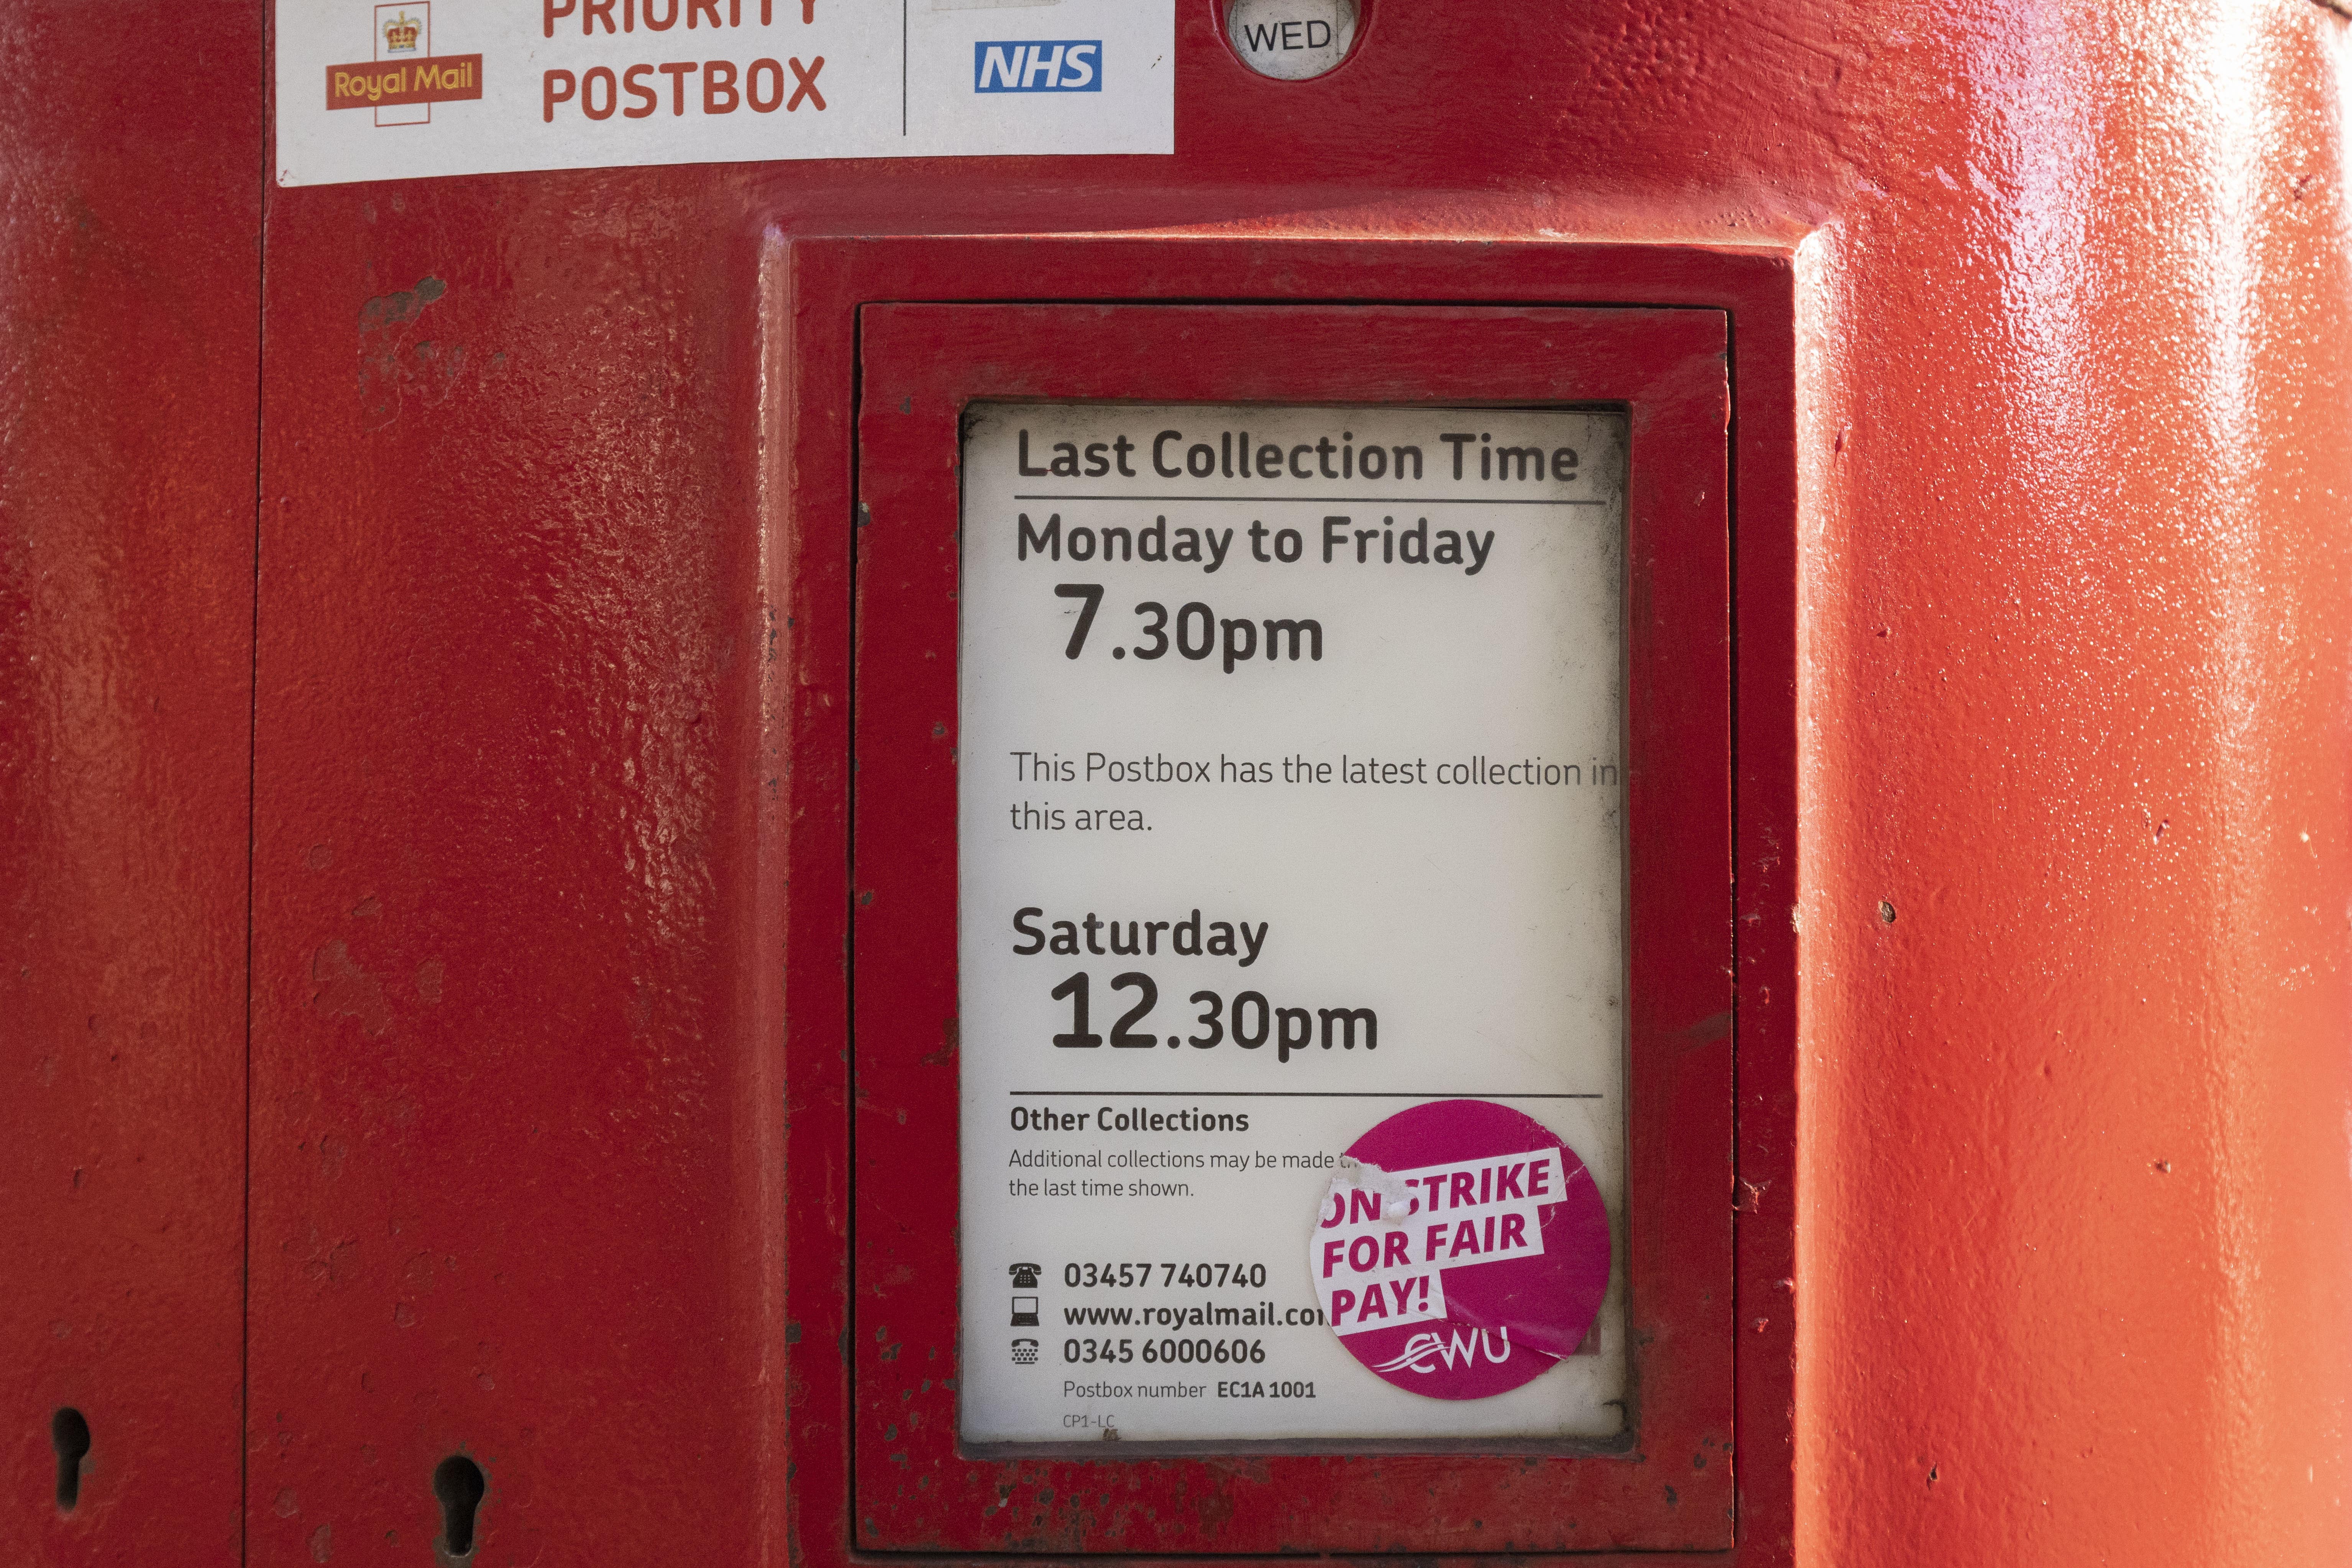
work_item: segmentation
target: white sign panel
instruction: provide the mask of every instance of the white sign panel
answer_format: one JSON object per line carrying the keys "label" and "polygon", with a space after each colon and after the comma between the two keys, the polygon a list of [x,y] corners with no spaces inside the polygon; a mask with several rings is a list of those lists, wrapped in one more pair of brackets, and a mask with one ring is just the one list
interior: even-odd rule
{"label": "white sign panel", "polygon": [[963,458],[960,746],[962,1438],[982,1444],[1603,1438],[1623,1428],[1624,798],[1621,770],[1625,431],[1617,414],[1520,409],[1068,405],[981,407],[968,419]]}
{"label": "white sign panel", "polygon": [[278,0],[276,33],[277,162],[280,185],[566,168],[787,159],[1173,153],[1172,0],[1057,0],[1013,6],[986,0]]}

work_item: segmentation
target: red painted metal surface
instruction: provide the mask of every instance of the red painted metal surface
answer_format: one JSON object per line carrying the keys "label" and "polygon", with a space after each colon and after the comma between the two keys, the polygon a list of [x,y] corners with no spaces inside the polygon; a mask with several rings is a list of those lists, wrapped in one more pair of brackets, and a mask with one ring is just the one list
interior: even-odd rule
{"label": "red painted metal surface", "polygon": [[[1603,1546],[1720,1550],[1733,1541],[1732,1081],[1726,319],[1718,312],[1382,308],[881,306],[860,317],[855,858],[855,1540],[864,1549],[1164,1552],[1583,1551]],[[1196,1458],[964,1458],[957,1453],[959,1120],[956,834],[961,420],[972,402],[1164,400],[1281,403],[1610,404],[1628,411],[1629,1197],[1627,1210],[1633,1452],[1607,1457],[1450,1454]]]}
{"label": "red painted metal surface", "polygon": [[[431,960],[404,951],[391,963],[342,936],[359,978],[348,976],[325,942],[289,952],[290,1005],[261,1003],[257,1023],[256,1225],[290,1229],[299,1208],[265,1189],[284,1179],[312,1213],[355,1202],[270,1102],[273,1079],[315,1098],[303,1109],[380,1126],[370,1158],[440,1197],[443,1212],[382,1205],[318,1226],[325,1252],[272,1261],[257,1241],[256,1408],[306,1409],[309,1432],[256,1430],[257,1474],[274,1464],[275,1486],[360,1515],[368,1528],[336,1532],[384,1560],[436,1528],[425,1481],[440,1456],[459,1448],[478,1454],[490,1476],[482,1516],[485,1545],[538,1524],[515,1494],[562,1474],[564,1538],[651,1542],[682,1535],[750,1551],[755,1542],[832,1556],[847,1548],[847,1065],[844,944],[852,306],[861,299],[961,297],[1358,293],[1376,275],[1384,292],[1435,299],[1458,296],[1460,255],[1444,247],[1271,244],[770,242],[761,257],[759,334],[709,332],[717,370],[747,342],[768,356],[770,388],[755,434],[774,433],[772,469],[743,476],[748,513],[764,520],[765,555],[755,563],[720,553],[699,586],[705,599],[743,594],[760,687],[709,706],[681,731],[682,755],[626,755],[615,771],[625,784],[629,763],[671,771],[724,735],[728,712],[748,735],[755,700],[775,744],[745,817],[715,825],[706,851],[714,882],[732,866],[734,885],[708,892],[712,923],[735,922],[698,963],[743,984],[709,1000],[715,1021],[697,1038],[660,988],[670,1034],[646,1042],[598,1032],[583,997],[619,984],[572,955],[596,938],[585,897],[561,898],[544,910],[516,889],[491,923],[537,931],[530,962],[486,976],[540,1007],[572,1007],[589,1027],[557,1039],[526,1010],[442,1037],[425,1007],[402,993],[406,967]],[[1787,268],[1769,259],[1531,247],[1490,250],[1480,281],[1504,297],[1624,295],[1636,278],[1666,303],[1728,303],[1753,310],[1755,505],[1789,542]],[[361,618],[397,626],[429,602],[438,648],[410,644],[404,658],[453,660],[444,680],[483,679],[483,658],[519,635],[499,608],[520,569],[541,595],[562,584],[481,544],[410,529],[406,548],[463,561],[471,574],[419,568],[319,574],[317,593],[345,601],[367,581],[396,599]],[[659,1149],[625,1142],[527,1142],[528,1161],[509,1173],[494,1122],[531,1117],[557,1084],[586,1124],[607,1057],[618,1065],[657,1058],[661,1049],[704,1067],[706,1103],[740,1094],[734,1121],[684,1121]],[[553,780],[509,756],[530,735],[552,735],[582,724],[581,695],[546,689],[552,714],[486,716],[505,728],[464,748],[466,767],[504,781],[518,804],[499,816],[499,832],[557,840],[533,858],[534,899],[549,879],[593,874],[618,851],[560,847],[589,815],[561,802],[567,790],[602,789],[625,820],[631,804],[591,771],[609,741],[574,741],[578,773]],[[641,1452],[645,1475],[678,1476],[663,1445],[700,1443],[701,1460],[755,1500],[743,1509],[679,1515],[644,1484],[579,1487],[620,1454]],[[472,877],[515,880],[504,870],[421,853],[433,840],[361,846],[372,888],[388,870],[428,885],[432,902],[466,895]],[[447,1240],[415,1245],[441,1272],[412,1285],[353,1287],[345,1268],[394,1224]],[[280,751],[269,718],[278,647],[265,614],[260,788],[293,783],[330,747],[322,732]],[[407,1291],[436,1290],[455,1341],[495,1344],[506,1359],[481,1377],[451,1376],[445,1344],[406,1354],[401,1334],[427,1323],[426,1304]],[[648,1358],[638,1404],[584,1398],[555,1371],[594,1344],[598,1372],[634,1353]],[[1761,1180],[1785,1181],[1787,1049],[1760,1079],[1785,1086],[1756,1117]],[[1755,1431],[1786,1411],[1786,1332],[1742,1343],[1758,1363]],[[638,624],[644,585],[571,603],[578,639]],[[679,1325],[657,1339],[591,1332],[591,1319],[646,1300]],[[454,793],[465,772],[453,768],[441,786],[398,806],[395,817],[444,820],[461,804],[460,821],[488,809]],[[696,531],[649,533],[625,548],[572,542],[574,560],[652,558]],[[334,654],[343,667],[411,690],[414,676],[365,646]],[[675,921],[680,900],[701,885],[652,882],[629,896],[645,900],[639,919]],[[281,918],[264,812],[258,927],[275,931]],[[554,472],[511,492],[520,510],[573,505]],[[551,1461],[523,1446],[544,1424],[577,1434],[578,1447]],[[697,1229],[696,1205],[732,1182],[727,1232]],[[519,537],[605,530],[604,513],[551,517]],[[577,1311],[553,1334],[494,1315],[509,1297],[543,1318]],[[467,1273],[466,1226],[488,1228],[496,1244],[478,1278]],[[764,973],[746,953],[782,952],[782,995],[750,989]],[[370,1081],[394,1068],[421,1086],[370,1105]],[[355,900],[344,908],[321,897],[318,912],[374,939]],[[611,1258],[674,1239],[682,1251],[624,1271]],[[1756,1253],[1759,1279],[1786,1270],[1787,1232]],[[511,1036],[533,1047],[491,1058],[512,1086],[499,1091],[480,1053]],[[620,677],[608,665],[582,660],[572,671],[593,690]],[[396,1055],[366,1049],[369,1027],[405,1032]],[[609,1118],[634,1109],[631,1086],[604,1087]],[[440,1071],[462,1074],[463,1093],[432,1095],[423,1086]],[[297,1039],[316,1039],[314,1064],[278,1058]],[[419,423],[419,465],[445,427]],[[782,1071],[781,1102],[761,1091],[761,1073]],[[493,419],[520,405],[517,393],[478,412]],[[1769,1472],[1749,1497],[1787,1496]],[[647,1214],[640,1205],[677,1193],[675,1210]],[[673,1409],[698,1436],[663,1431]],[[780,1062],[746,1041],[785,1042]],[[615,687],[611,711],[625,715],[627,681]],[[762,616],[752,592],[764,585],[774,610]],[[290,1519],[279,1533],[285,1547],[301,1543]],[[611,1010],[645,1005],[635,987]],[[320,1079],[336,1086],[340,1105],[318,1094]],[[442,1121],[426,1122],[423,1106],[445,1105]]]}
{"label": "red painted metal surface", "polygon": [[[0,1558],[16,1564],[234,1563],[239,1552],[247,901],[255,423],[257,419],[261,30],[253,7],[208,14],[198,37],[183,37],[180,7],[26,3],[0,17]],[[89,1435],[74,1509],[61,1510],[51,1420],[60,1406],[81,1411]],[[219,138],[215,152],[188,157],[188,126]]]}
{"label": "red painted metal surface", "polygon": [[[250,1561],[427,1561],[433,1465],[467,1446],[489,1471],[479,1561],[778,1560],[845,1551],[847,605],[852,302],[885,299],[1479,299],[1730,307],[1736,355],[1742,1555],[1834,1563],[2335,1563],[2352,1553],[2345,1409],[2352,1381],[2352,1085],[2347,1065],[2352,437],[2343,21],[2306,0],[2075,8],[1592,4],[1545,13],[1503,0],[1372,0],[1357,58],[1313,83],[1254,78],[1222,46],[1210,0],[1179,0],[1175,157],[632,169],[269,192],[255,943]],[[224,1560],[233,1236],[241,823],[247,525],[228,514],[251,438],[252,179],[260,132],[259,5],[204,12],[23,5],[1,32],[5,225],[4,799],[6,1328],[4,1548],[45,1560]],[[57,1519],[45,1423],[60,1387],[95,1403],[89,1513]],[[1127,239],[798,246],[818,234],[1118,232]],[[93,1016],[166,1042],[116,1057],[69,1040]],[[47,1185],[75,1148],[115,1176],[101,1200]],[[1746,283],[1661,242],[1759,247]]]}
{"label": "red painted metal surface", "polygon": [[2352,342],[2346,201],[2346,23],[2308,3],[2166,6],[2064,19],[2021,5],[1921,44],[1967,88],[1915,96],[1896,146],[1807,253],[1801,897],[1805,1129],[1800,1187],[1801,1546],[1820,1562],[2337,1563],[2352,1557]]}
{"label": "red painted metal surface", "polygon": [[[252,11],[213,16],[199,43],[173,38],[174,8],[13,5],[0,27],[0,1558],[14,1563],[232,1563],[238,1556],[245,1230],[245,845],[252,682],[254,426],[258,402],[258,220],[261,216],[261,26]],[[51,1422],[59,1407],[81,1411],[89,1436],[72,1510],[61,1510]],[[236,154],[179,161],[186,123],[212,123]]]}
{"label": "red painted metal surface", "polygon": [[[722,440],[682,409],[694,385],[751,378],[751,294],[636,292],[615,273],[556,314],[595,320],[605,366],[587,380],[550,361],[501,270],[421,257],[362,267],[359,298],[341,268],[272,268],[271,342],[332,390],[266,426],[257,775],[250,1531],[257,1562],[427,1562],[444,1521],[430,1481],[453,1454],[483,1470],[478,1561],[660,1561],[753,1539],[763,1489],[776,1270],[754,1208],[776,1209],[773,1014],[752,1005],[761,972],[756,843],[764,775],[757,707],[773,635],[757,607],[753,486],[726,460],[756,420]],[[274,254],[373,240],[322,233],[292,215],[272,225]],[[576,451],[536,436],[556,405],[570,406]],[[366,211],[396,219],[409,192],[367,192]],[[626,416],[610,414],[605,370],[628,384]],[[690,373],[663,362],[690,342]]]}

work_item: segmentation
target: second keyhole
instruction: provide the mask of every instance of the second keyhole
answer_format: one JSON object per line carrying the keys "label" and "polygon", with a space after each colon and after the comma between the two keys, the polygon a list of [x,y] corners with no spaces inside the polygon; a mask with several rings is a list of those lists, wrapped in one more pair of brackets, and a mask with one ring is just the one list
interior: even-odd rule
{"label": "second keyhole", "polygon": [[52,1444],[58,1459],[57,1504],[60,1510],[70,1512],[78,1506],[81,1467],[91,1445],[90,1428],[81,1412],[72,1407],[61,1407],[55,1412],[51,1425]]}
{"label": "second keyhole", "polygon": [[477,1511],[486,1490],[486,1480],[477,1462],[461,1454],[446,1458],[435,1468],[432,1489],[442,1510],[444,1524],[440,1545],[445,1554],[451,1559],[463,1559],[473,1552]]}

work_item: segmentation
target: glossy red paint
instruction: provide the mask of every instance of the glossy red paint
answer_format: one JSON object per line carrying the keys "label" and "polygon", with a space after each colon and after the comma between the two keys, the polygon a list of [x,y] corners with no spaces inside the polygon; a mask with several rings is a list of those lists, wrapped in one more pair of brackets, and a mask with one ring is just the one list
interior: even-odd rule
{"label": "glossy red paint", "polygon": [[[848,301],[873,299],[1454,299],[1469,257],[1486,300],[1727,306],[1736,321],[1740,1118],[1739,1354],[1761,1377],[1738,1420],[1745,1559],[1831,1563],[2336,1563],[2352,1554],[2346,1427],[2352,1369],[2352,1100],[2345,893],[2352,885],[2352,570],[2345,23],[2310,2],[1647,6],[1371,0],[1357,56],[1317,82],[1269,82],[1230,58],[1208,0],[1179,0],[1177,156],[592,171],[268,192],[253,1059],[250,1561],[429,1562],[433,1465],[463,1446],[488,1470],[479,1560],[780,1562],[845,1550],[847,1246]],[[261,170],[259,9],[141,5],[14,7],[0,38],[5,527],[0,1047],[9,1072],[7,1341],[1,1546],[44,1561],[226,1561],[233,1341],[243,791],[249,475],[253,188]],[[57,1520],[45,1424],[61,1388],[95,1404],[89,1513]],[[131,1079],[68,1039],[95,1014],[177,1042]],[[44,1184],[80,1149],[121,1178],[101,1212]],[[1678,246],[1749,247],[1768,279],[1728,293]],[[927,232],[1105,237],[923,247],[798,239]]]}
{"label": "glossy red paint", "polygon": [[[741,1489],[744,1509],[676,1513],[642,1488],[562,1486],[564,1537],[634,1542],[651,1549],[698,1531],[716,1551],[749,1550],[761,1540],[831,1554],[846,1547],[848,1327],[845,1001],[850,399],[855,302],[928,294],[1005,298],[1051,281],[1056,293],[1196,297],[1218,289],[1244,297],[1356,292],[1376,272],[1384,291],[1442,300],[1461,289],[1457,255],[1445,248],[1261,243],[767,242],[756,297],[773,447],[750,497],[768,521],[757,564],[711,546],[698,592],[735,582],[749,612],[730,623],[759,684],[720,688],[676,721],[679,754],[625,747],[617,780],[599,776],[614,741],[585,734],[551,761],[545,748],[580,721],[577,704],[547,697],[559,720],[501,709],[470,720],[513,676],[497,675],[484,699],[459,699],[429,725],[462,758],[393,819],[465,821],[491,809],[464,794],[467,769],[504,779],[515,805],[483,845],[519,836],[543,847],[481,928],[537,931],[513,962],[468,971],[476,1015],[463,1032],[436,1030],[421,971],[437,954],[398,950],[386,963],[368,923],[396,905],[365,888],[318,898],[318,942],[280,952],[290,1005],[265,1001],[257,1025],[256,1236],[278,1227],[308,1247],[271,1260],[257,1242],[255,1374],[257,1407],[311,1411],[308,1433],[257,1431],[257,1499],[267,1488],[335,1499],[371,1528],[339,1533],[394,1561],[436,1523],[423,1482],[444,1453],[465,1448],[489,1472],[486,1547],[539,1530],[536,1488],[619,1456],[685,1452]],[[1789,605],[1788,269],[1770,258],[1508,247],[1486,255],[1481,282],[1505,298],[1623,293],[1636,268],[1664,302],[1741,306],[1753,313],[1756,414],[1742,439],[1757,470],[1755,506],[1783,520],[1773,604]],[[610,880],[617,852],[583,835],[590,814],[562,804],[565,789],[604,794],[625,823],[632,760],[688,804],[677,767],[763,705],[772,746],[741,817],[721,817],[694,848],[711,863],[708,881],[651,877],[634,893]],[[368,584],[397,599],[428,590],[437,639],[409,634],[401,659],[454,661],[430,685],[480,681],[487,638],[512,644],[513,547],[462,551],[466,571],[426,564],[453,537],[411,529],[389,569],[326,575],[310,592],[344,599]],[[676,927],[682,909],[699,899],[717,931],[699,962],[742,987],[707,994],[698,1037],[676,1009],[688,993],[678,979],[615,994],[611,963],[566,956],[635,922]],[[688,1115],[658,1144],[602,1136],[602,1113],[628,1112],[643,1091],[603,1081],[663,1052],[706,1082],[679,1112],[725,1099],[733,1127]],[[406,883],[422,913],[510,881],[505,868],[425,856],[431,841],[362,842],[370,889]],[[594,624],[634,625],[651,584],[615,584],[544,618],[547,637],[597,641]],[[296,783],[331,748],[322,733],[281,748],[266,721],[260,788]],[[1786,1411],[1787,1339],[1741,1346],[1764,1367],[1754,1412]],[[1759,1176],[1785,1182],[1786,1088],[1759,1112]],[[301,648],[410,690],[414,677],[374,647]],[[282,1101],[339,1134],[343,1152],[326,1161],[271,1099],[273,1079],[300,1089]],[[272,837],[284,831],[264,813],[257,928],[273,932],[284,917],[272,885]],[[337,848],[285,835],[278,850],[306,879],[332,870]],[[569,545],[576,559],[643,559],[694,544],[648,531],[628,551]],[[436,1200],[401,1203],[399,1191],[355,1186],[357,1152]],[[1787,1268],[1788,1233],[1743,1265],[1759,1282]],[[384,1235],[412,1260],[388,1283],[366,1259]],[[273,668],[283,647],[265,616],[262,658],[265,714],[273,710]],[[423,612],[421,602],[380,605],[362,620],[397,627]],[[549,1126],[549,1085],[564,1084],[572,1129]],[[696,1331],[698,1302],[726,1302],[723,1331]],[[486,1152],[509,1138],[526,1152],[520,1178]],[[254,1520],[281,1552],[302,1543],[292,1525]],[[545,486],[513,490],[516,507],[546,509],[559,498]],[[424,1351],[406,1352],[402,1335],[447,1318]],[[399,1069],[398,1095],[370,1100],[372,1077]],[[464,1075],[456,1097],[428,1091],[436,1071]],[[596,1327],[617,1310],[642,1314],[625,1334]],[[782,972],[721,953],[782,952]],[[713,1191],[725,1193],[726,1235],[709,1220]],[[575,661],[574,679],[614,679],[604,664]],[[377,1129],[370,1143],[350,1137],[331,1118]],[[316,1067],[279,1057],[309,1037]],[[602,879],[593,897],[562,890],[581,876]],[[452,1375],[448,1358],[473,1351],[471,1376]],[[414,489],[449,481],[421,464]],[[814,1043],[764,1054],[740,1042]],[[586,1351],[587,1390],[565,1370]],[[557,1044],[542,1010],[575,1031]],[[471,402],[474,417],[520,405]],[[541,747],[539,760],[508,761],[517,747]]]}
{"label": "glossy red paint", "polygon": [[[860,311],[855,852],[855,1305],[851,1324],[856,1545],[866,1550],[1211,1552],[1562,1551],[1609,1546],[1719,1550],[1733,1543],[1732,1127],[1729,618],[1727,319],[1720,311],[1409,307],[897,305]],[[1633,1352],[1629,1452],[1609,1455],[1299,1456],[1258,1451],[1224,1458],[968,1458],[958,1452],[958,1190],[957,878],[961,425],[973,402],[1148,399],[1284,403],[1604,404],[1626,410],[1632,445],[1627,503],[1630,1172],[1626,1233]],[[1423,1501],[1399,1476],[1442,1469],[1444,1493]]]}
{"label": "glossy red paint", "polygon": [[2310,4],[2072,15],[2018,6],[1916,42],[1952,90],[1921,95],[1901,147],[1806,251],[1801,876],[1804,1142],[1800,1219],[1801,1543],[1823,1562],[2320,1563],[2352,1560],[2346,1406],[2352,1389],[2352,543],[2344,509],[2352,487],[2345,22]]}
{"label": "glossy red paint", "polygon": [[[234,1563],[239,1552],[247,906],[254,463],[257,393],[260,17],[251,7],[209,16],[199,40],[173,37],[173,7],[23,3],[0,20],[0,1558],[19,1564]],[[60,1406],[80,1410],[89,1430],[74,1510],[61,1510],[51,1419]],[[184,128],[203,122],[221,142],[191,158]]]}

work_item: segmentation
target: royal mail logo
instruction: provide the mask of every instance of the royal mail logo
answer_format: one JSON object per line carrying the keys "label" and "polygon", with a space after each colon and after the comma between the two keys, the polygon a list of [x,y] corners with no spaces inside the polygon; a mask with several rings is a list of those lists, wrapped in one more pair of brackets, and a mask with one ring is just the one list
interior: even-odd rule
{"label": "royal mail logo", "polygon": [[429,123],[433,103],[481,99],[481,54],[434,56],[431,45],[431,7],[428,0],[411,4],[373,5],[374,60],[326,68],[327,110],[373,109],[377,126]]}
{"label": "royal mail logo", "polygon": [[1102,42],[1098,40],[1040,40],[979,42],[974,45],[975,91],[982,93],[1037,92],[1100,92]]}

